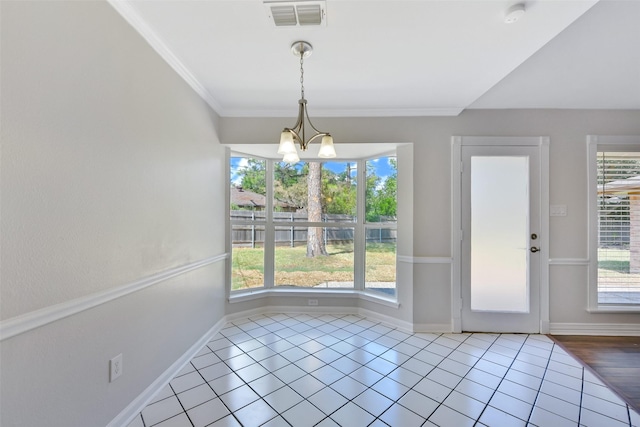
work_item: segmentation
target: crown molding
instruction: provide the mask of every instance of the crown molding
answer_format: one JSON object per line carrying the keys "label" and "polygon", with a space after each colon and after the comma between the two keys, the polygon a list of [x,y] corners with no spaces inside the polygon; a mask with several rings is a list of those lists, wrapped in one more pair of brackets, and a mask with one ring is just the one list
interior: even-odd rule
{"label": "crown molding", "polygon": [[221,106],[213,97],[200,81],[195,77],[183,63],[157,34],[137,12],[128,0],[106,0],[149,44],[176,72],[179,76],[183,78],[192,89],[220,116],[223,111]]}
{"label": "crown molding", "polygon": [[[163,39],[154,31],[140,15],[128,0],[106,0],[149,44],[187,83],[220,117],[239,118],[259,117],[263,118],[274,117],[294,117],[295,113],[288,109],[284,110],[274,109],[260,109],[224,108],[167,45]],[[400,108],[378,109],[314,109],[314,117],[414,117],[437,116],[458,116],[466,107],[453,107],[451,108]]]}
{"label": "crown molding", "polygon": [[[458,116],[464,109],[464,107],[456,107],[454,108],[417,108],[369,109],[322,109],[314,108],[313,113],[313,117],[398,117],[417,117],[440,116]],[[296,116],[296,111],[289,109],[284,110],[274,109],[222,109],[218,112],[221,117],[238,118],[261,117],[269,117],[273,118],[282,117],[290,118]]]}

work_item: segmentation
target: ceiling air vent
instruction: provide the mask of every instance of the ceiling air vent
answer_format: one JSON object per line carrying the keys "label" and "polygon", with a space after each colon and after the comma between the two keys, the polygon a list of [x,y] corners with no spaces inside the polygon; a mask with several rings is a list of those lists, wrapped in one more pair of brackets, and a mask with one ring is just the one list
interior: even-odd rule
{"label": "ceiling air vent", "polygon": [[298,1],[296,2],[291,1],[287,2],[263,2],[269,18],[277,27],[298,26],[326,26],[326,6],[325,1]]}

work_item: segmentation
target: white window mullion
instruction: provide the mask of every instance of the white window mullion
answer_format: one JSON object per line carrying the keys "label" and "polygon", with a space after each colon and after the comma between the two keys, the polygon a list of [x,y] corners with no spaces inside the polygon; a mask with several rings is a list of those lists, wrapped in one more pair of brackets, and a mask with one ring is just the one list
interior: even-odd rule
{"label": "white window mullion", "polygon": [[231,150],[227,147],[225,150],[225,172],[226,182],[225,207],[225,251],[228,256],[225,262],[225,298],[229,298],[231,292],[232,282],[232,222],[231,220],[230,189],[231,184],[230,179],[230,169]]}
{"label": "white window mullion", "polygon": [[264,246],[264,288],[273,288],[275,281],[275,230],[273,218],[273,207],[274,193],[273,189],[274,175],[274,169],[273,160],[266,160],[266,175],[265,179],[266,195],[266,201],[265,205],[266,213],[265,239]]}
{"label": "white window mullion", "polygon": [[362,291],[365,287],[365,258],[366,240],[365,220],[366,176],[366,160],[358,160],[357,173],[357,199],[356,212],[357,220],[355,224],[354,237],[354,289]]}

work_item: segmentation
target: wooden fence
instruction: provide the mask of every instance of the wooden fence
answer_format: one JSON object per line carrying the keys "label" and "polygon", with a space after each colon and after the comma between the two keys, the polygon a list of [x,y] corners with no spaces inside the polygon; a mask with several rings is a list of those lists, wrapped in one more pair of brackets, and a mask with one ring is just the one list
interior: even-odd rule
{"label": "wooden fence", "polygon": [[[274,212],[275,234],[275,245],[292,247],[306,245],[308,229],[306,226],[296,226],[291,224],[297,222],[307,222],[307,213],[279,212]],[[354,236],[354,228],[350,224],[355,225],[355,218],[347,215],[327,214],[322,216],[322,222],[337,222],[344,223],[346,227],[324,227],[323,234],[325,244],[336,244],[353,242]],[[262,247],[265,239],[265,226],[257,224],[248,225],[232,225],[232,246],[237,247]],[[397,233],[395,229],[385,228],[368,228],[366,232],[367,242],[391,243],[396,241]],[[231,220],[265,220],[265,212],[258,211],[231,211]],[[290,224],[278,226],[277,222],[286,222]]]}

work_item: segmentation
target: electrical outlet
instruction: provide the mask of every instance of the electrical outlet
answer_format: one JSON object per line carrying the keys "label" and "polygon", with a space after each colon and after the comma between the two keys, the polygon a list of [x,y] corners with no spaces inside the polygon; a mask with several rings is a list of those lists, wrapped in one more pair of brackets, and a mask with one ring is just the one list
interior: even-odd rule
{"label": "electrical outlet", "polygon": [[110,360],[110,373],[109,382],[113,382],[119,377],[121,376],[123,368],[123,357],[121,353]]}
{"label": "electrical outlet", "polygon": [[318,306],[318,300],[316,299],[308,299],[308,306]]}

